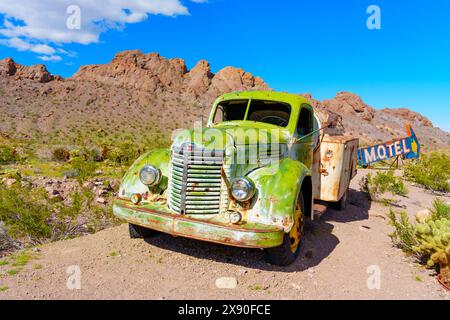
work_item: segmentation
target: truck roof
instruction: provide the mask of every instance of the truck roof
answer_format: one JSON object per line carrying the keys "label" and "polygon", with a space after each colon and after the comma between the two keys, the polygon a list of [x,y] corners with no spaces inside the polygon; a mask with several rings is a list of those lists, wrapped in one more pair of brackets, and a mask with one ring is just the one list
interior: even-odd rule
{"label": "truck roof", "polygon": [[298,106],[304,103],[311,105],[311,102],[306,98],[300,95],[282,92],[270,91],[237,91],[235,92],[228,93],[221,96],[217,99],[217,102],[225,100],[238,99],[249,99],[249,98],[262,100],[263,99],[273,100],[283,102],[289,103],[293,106]]}

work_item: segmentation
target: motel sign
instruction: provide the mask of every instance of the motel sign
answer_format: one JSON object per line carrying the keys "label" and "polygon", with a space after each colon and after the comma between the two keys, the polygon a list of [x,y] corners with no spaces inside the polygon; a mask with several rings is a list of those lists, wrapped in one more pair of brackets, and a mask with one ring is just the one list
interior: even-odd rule
{"label": "motel sign", "polygon": [[398,139],[380,144],[375,146],[366,147],[358,149],[358,161],[361,166],[366,166],[372,163],[394,158],[401,157],[404,159],[418,159],[420,155],[420,144],[411,126],[407,125],[406,129],[408,134],[408,137],[402,139]]}

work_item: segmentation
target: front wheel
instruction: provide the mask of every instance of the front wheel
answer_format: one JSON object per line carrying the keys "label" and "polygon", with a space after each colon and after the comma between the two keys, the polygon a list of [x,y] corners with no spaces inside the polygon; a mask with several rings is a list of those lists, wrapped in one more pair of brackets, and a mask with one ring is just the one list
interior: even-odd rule
{"label": "front wheel", "polygon": [[289,233],[285,233],[282,245],[278,246],[279,247],[265,249],[266,261],[272,264],[282,266],[286,266],[292,264],[297,258],[299,254],[300,250],[300,246],[303,235],[304,221],[304,216],[303,212],[305,212],[304,201],[302,192],[300,195],[295,208],[294,217],[294,223]]}

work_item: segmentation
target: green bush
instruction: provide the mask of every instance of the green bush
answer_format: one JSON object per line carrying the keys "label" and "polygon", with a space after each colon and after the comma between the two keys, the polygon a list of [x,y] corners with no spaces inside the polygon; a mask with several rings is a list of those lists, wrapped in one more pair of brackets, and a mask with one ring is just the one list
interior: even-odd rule
{"label": "green bush", "polygon": [[117,164],[126,164],[128,165],[138,158],[142,151],[140,148],[136,148],[133,143],[129,142],[122,142],[124,143],[119,143],[115,145],[111,146],[104,147],[103,150],[104,158],[113,162]]}
{"label": "green bush", "polygon": [[391,192],[393,194],[402,196],[406,196],[409,192],[407,188],[401,178],[395,176],[394,171],[390,171],[386,173],[379,172],[374,176],[370,173],[362,179],[361,184],[361,190],[366,193],[371,200],[376,200],[383,194],[387,192]]}
{"label": "green bush", "polygon": [[433,204],[433,208],[431,209],[432,215],[423,222],[414,224],[410,222],[406,212],[395,213],[392,209],[389,214],[390,224],[396,229],[390,236],[394,244],[401,249],[417,258],[422,263],[426,263],[428,267],[435,267],[440,273],[441,278],[444,283],[450,285],[450,206],[445,204],[441,200],[436,200]]}
{"label": "green bush", "polygon": [[[112,214],[110,206],[100,206],[95,203],[93,191],[85,188],[81,188],[71,193],[67,202],[55,201],[50,200],[45,190],[28,187],[23,187],[18,185],[14,185],[8,188],[0,188],[0,220],[4,225],[8,236],[15,240],[19,240],[26,244],[35,244],[50,240],[59,240],[74,237],[79,235],[97,231],[102,229],[108,225],[114,224],[117,220]],[[0,251],[5,248],[0,247]]]}
{"label": "green bush", "polygon": [[448,154],[437,152],[433,152],[428,155],[422,155],[420,160],[407,164],[404,169],[404,174],[406,178],[431,190],[437,191],[450,192],[450,187],[449,183],[450,175],[450,157]]}
{"label": "green bush", "polygon": [[19,158],[14,148],[7,146],[0,146],[0,164],[7,164],[16,162],[20,159]]}
{"label": "green bush", "polygon": [[93,176],[97,167],[97,165],[94,161],[90,160],[86,160],[82,157],[77,157],[75,158],[70,160],[71,169],[75,172],[77,173],[76,178],[80,183],[84,181],[88,178]]}
{"label": "green bush", "polygon": [[11,188],[0,188],[0,220],[3,221],[8,228],[8,233],[15,237],[29,237],[32,241],[36,241],[41,238],[49,237],[51,233],[51,228],[48,223],[52,213],[51,207],[47,203],[46,193],[38,189],[27,190],[19,186],[13,185]]}
{"label": "green bush", "polygon": [[70,157],[70,152],[66,149],[61,147],[57,147],[59,148],[54,149],[52,153],[53,159],[56,161],[64,162],[68,161]]}
{"label": "green bush", "polygon": [[432,217],[433,220],[445,219],[449,219],[450,221],[450,204],[446,204],[443,200],[439,199],[436,199],[433,203],[433,208],[431,209]]}

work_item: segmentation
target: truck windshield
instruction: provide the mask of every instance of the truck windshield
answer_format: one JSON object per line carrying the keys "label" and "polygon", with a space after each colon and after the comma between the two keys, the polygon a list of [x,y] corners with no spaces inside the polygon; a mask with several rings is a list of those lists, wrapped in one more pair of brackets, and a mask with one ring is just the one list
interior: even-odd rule
{"label": "truck windshield", "polygon": [[244,120],[245,115],[248,103],[248,100],[232,100],[228,101],[224,101],[219,104],[216,110],[214,119],[214,123],[218,123],[226,121]]}
{"label": "truck windshield", "polygon": [[[218,123],[227,121],[244,120],[267,123],[283,127],[288,126],[291,110],[290,105],[283,103],[274,101],[262,100],[251,100],[250,107],[248,104],[248,100],[232,100],[230,101],[224,101],[219,104],[216,110],[214,118],[214,123]],[[245,117],[247,109],[248,106],[248,111],[247,117]]]}

